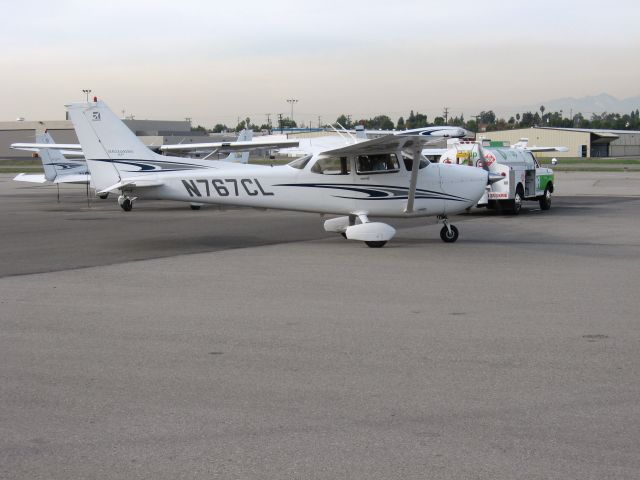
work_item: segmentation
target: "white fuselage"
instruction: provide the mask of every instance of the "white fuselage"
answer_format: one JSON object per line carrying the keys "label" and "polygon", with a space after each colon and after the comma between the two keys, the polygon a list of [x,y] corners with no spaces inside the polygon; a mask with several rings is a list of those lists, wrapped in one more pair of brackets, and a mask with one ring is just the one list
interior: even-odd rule
{"label": "white fuselage", "polygon": [[419,170],[416,196],[413,211],[406,212],[409,180],[411,173],[401,161],[397,170],[391,171],[362,173],[357,171],[356,157],[348,157],[349,173],[314,173],[313,166],[323,154],[314,156],[302,169],[287,165],[271,167],[267,166],[247,165],[230,167],[220,162],[211,162],[212,168],[158,173],[157,179],[162,181],[162,186],[133,190],[134,194],[146,198],[159,198],[196,203],[206,203],[336,214],[364,213],[371,216],[400,217],[454,214],[473,206],[484,193],[487,182],[487,173],[482,170],[442,164],[430,164]]}

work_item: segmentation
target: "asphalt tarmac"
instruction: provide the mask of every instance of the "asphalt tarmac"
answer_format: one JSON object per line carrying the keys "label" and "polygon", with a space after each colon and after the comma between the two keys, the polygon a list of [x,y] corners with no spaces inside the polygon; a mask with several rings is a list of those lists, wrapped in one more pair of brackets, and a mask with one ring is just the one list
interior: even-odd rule
{"label": "asphalt tarmac", "polygon": [[372,249],[323,232],[319,215],[239,209],[191,211],[180,203],[140,201],[131,213],[123,213],[112,199],[87,202],[82,186],[65,186],[57,203],[55,187],[30,187],[0,175],[0,478],[23,479],[336,478],[397,479],[640,479],[640,225],[634,175],[615,184],[616,176],[607,176],[605,194],[584,196],[585,180],[564,174],[565,189],[547,213],[532,203],[517,217],[479,211],[454,218],[461,237],[456,244],[441,243],[434,220],[388,221],[400,230],[384,249]]}

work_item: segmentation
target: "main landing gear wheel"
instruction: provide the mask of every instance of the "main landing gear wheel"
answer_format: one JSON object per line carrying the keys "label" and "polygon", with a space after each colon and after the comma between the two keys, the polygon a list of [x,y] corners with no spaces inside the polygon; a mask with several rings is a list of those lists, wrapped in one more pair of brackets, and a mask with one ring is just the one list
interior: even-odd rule
{"label": "main landing gear wheel", "polygon": [[109,197],[109,193],[107,192],[108,193],[103,193],[98,195],[100,199],[104,199],[103,200],[108,198]]}
{"label": "main landing gear wheel", "polygon": [[455,242],[458,238],[459,234],[458,228],[450,224],[448,229],[446,225],[440,230],[440,236],[442,240],[446,243],[451,243]]}
{"label": "main landing gear wheel", "polygon": [[539,198],[539,203],[541,210],[549,210],[551,207],[551,192],[548,186],[545,189],[543,196]]}
{"label": "main landing gear wheel", "polygon": [[344,239],[348,239],[347,238],[346,232],[341,232],[340,234]]}
{"label": "main landing gear wheel", "polygon": [[133,207],[133,203],[131,199],[129,198],[124,198],[121,204],[121,208],[126,212],[127,212],[131,211]]}
{"label": "main landing gear wheel", "polygon": [[368,247],[373,248],[380,248],[384,246],[387,242],[388,241],[366,241],[364,242]]}

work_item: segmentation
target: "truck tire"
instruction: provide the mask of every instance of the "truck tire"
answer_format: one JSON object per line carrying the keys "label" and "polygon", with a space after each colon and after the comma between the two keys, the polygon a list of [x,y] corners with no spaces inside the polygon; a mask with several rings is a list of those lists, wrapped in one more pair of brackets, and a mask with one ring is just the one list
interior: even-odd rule
{"label": "truck tire", "polygon": [[541,210],[549,210],[551,207],[551,196],[552,190],[548,184],[545,189],[544,194],[540,197],[539,198],[539,203]]}
{"label": "truck tire", "polygon": [[521,184],[519,184],[516,189],[515,196],[514,194],[514,199],[508,202],[508,209],[510,214],[514,215],[518,215],[520,212],[522,207],[522,203],[524,199],[524,195],[523,188]]}

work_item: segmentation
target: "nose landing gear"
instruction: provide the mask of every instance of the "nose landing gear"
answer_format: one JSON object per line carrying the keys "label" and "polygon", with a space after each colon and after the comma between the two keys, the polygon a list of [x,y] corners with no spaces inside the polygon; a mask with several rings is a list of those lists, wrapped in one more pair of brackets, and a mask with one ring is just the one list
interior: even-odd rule
{"label": "nose landing gear", "polygon": [[447,216],[439,216],[438,219],[442,221],[444,225],[440,232],[440,236],[442,240],[446,243],[453,243],[458,239],[459,233],[458,229],[454,225],[450,225]]}

